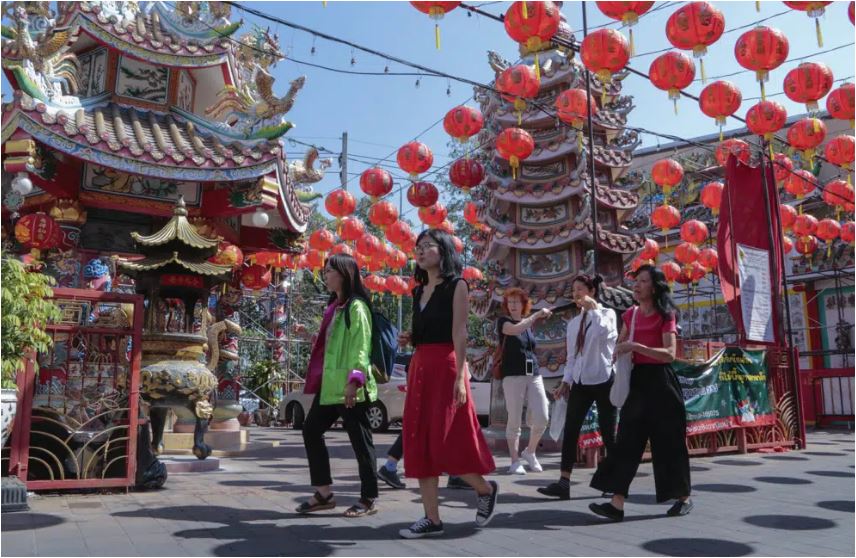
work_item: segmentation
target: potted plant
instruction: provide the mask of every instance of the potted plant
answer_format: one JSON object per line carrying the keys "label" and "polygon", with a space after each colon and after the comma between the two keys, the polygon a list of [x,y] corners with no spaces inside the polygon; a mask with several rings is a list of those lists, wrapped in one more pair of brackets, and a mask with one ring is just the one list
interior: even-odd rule
{"label": "potted plant", "polygon": [[27,266],[15,258],[2,254],[0,258],[2,262],[2,288],[0,288],[0,312],[2,312],[2,335],[0,339],[2,354],[2,361],[0,365],[2,369],[2,444],[4,445],[11,431],[17,404],[16,376],[18,372],[24,369],[27,356],[33,352],[44,351],[50,348],[52,340],[44,328],[47,323],[58,320],[61,314],[58,306],[51,299],[53,292],[50,287],[55,284],[54,279],[47,275],[29,270]]}
{"label": "potted plant", "polygon": [[280,387],[283,381],[283,374],[280,369],[279,363],[269,359],[256,362],[243,374],[242,386],[248,391],[259,398],[259,408],[254,414],[255,423],[261,426],[269,426],[275,417],[279,400]]}

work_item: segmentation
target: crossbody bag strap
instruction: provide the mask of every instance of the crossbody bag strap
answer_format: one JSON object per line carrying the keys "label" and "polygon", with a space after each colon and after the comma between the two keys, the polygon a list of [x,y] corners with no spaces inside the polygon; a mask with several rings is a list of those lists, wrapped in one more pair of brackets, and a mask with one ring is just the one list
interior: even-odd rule
{"label": "crossbody bag strap", "polygon": [[628,341],[633,341],[634,336],[635,332],[635,326],[637,314],[639,309],[638,306],[634,307],[633,314],[631,320],[631,324],[630,333]]}

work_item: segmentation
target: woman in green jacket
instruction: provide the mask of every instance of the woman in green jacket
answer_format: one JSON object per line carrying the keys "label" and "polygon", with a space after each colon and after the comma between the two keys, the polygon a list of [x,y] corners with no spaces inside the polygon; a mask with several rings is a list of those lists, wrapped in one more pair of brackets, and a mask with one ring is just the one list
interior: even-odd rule
{"label": "woman in green jacket", "polygon": [[370,370],[372,323],[368,295],[362,283],[356,261],[349,255],[333,255],[326,262],[323,272],[327,289],[331,292],[330,303],[326,310],[311,354],[304,393],[314,393],[315,397],[304,423],[303,438],[309,464],[311,481],[316,493],[296,509],[299,514],[335,508],[328,452],[323,435],[341,417],[358,462],[361,485],[361,500],[344,512],[346,517],[359,517],[376,513],[375,501],[378,495],[378,485],[374,469],[376,458],[367,412],[371,402],[377,399],[377,386]]}

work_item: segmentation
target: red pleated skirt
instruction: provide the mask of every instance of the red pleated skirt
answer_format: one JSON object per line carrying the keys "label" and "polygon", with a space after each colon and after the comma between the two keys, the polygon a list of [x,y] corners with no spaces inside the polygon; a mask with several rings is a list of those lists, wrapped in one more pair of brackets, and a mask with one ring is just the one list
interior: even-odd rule
{"label": "red pleated skirt", "polygon": [[467,405],[455,406],[454,387],[456,376],[456,358],[453,344],[444,344],[424,344],[417,347],[410,363],[402,428],[405,476],[413,478],[435,477],[442,475],[487,474],[495,470],[495,464],[479,425],[468,379],[466,383]]}

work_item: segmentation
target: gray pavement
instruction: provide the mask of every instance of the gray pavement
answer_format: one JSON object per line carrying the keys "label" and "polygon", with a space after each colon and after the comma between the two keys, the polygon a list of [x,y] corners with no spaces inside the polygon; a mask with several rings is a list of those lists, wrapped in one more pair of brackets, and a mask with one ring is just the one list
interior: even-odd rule
{"label": "gray pavement", "polygon": [[[359,497],[359,481],[345,432],[336,429],[328,435],[339,508],[312,516],[297,516],[292,510],[311,493],[300,433],[283,429],[253,429],[252,440],[280,443],[221,460],[220,472],[172,475],[163,490],[149,492],[42,495],[30,500],[30,512],[2,514],[1,556],[295,556],[370,556],[403,555],[505,556],[640,555],[737,556],[752,555],[815,556],[854,556],[854,434],[849,431],[811,432],[807,451],[694,458],[692,464],[695,509],[688,517],[666,518],[667,504],[655,504],[651,464],[643,464],[631,490],[624,523],[608,525],[588,511],[588,503],[603,501],[587,484],[593,471],[585,468],[573,472],[572,501],[561,502],[543,499],[535,489],[557,477],[558,454],[543,455],[545,472],[514,477],[504,474],[509,459],[498,456],[500,493],[497,516],[487,528],[475,528],[474,495],[468,491],[441,489],[441,511],[446,527],[445,538],[410,541],[399,539],[396,532],[422,516],[415,480],[408,480],[409,490],[395,491],[382,486],[379,514],[361,519],[346,519],[340,514]],[[394,439],[395,432],[376,436],[379,458]]]}

